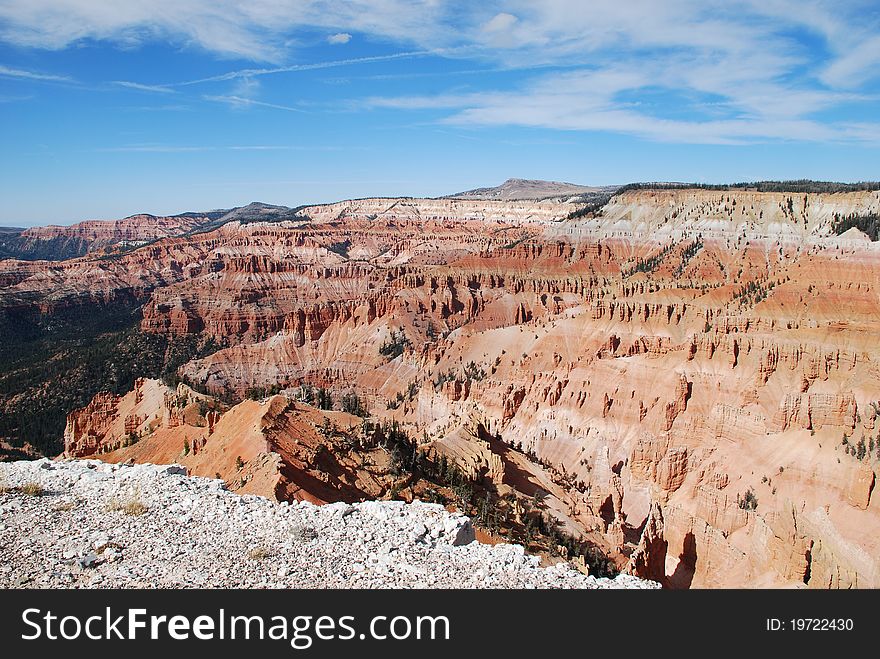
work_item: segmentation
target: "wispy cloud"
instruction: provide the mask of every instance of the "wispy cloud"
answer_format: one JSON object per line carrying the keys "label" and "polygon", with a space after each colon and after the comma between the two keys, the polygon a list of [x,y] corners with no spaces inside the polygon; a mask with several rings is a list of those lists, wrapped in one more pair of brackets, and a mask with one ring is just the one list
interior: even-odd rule
{"label": "wispy cloud", "polygon": [[[685,143],[734,144],[771,140],[826,141],[866,140],[877,133],[878,125],[840,126],[810,118],[810,114],[844,102],[858,102],[871,97],[833,91],[792,89],[771,80],[735,80],[742,72],[725,75],[724,65],[713,71],[689,71],[677,66],[668,67],[664,64],[633,66],[618,64],[608,68],[580,69],[574,71],[539,75],[520,88],[512,91],[483,91],[466,94],[442,94],[434,96],[374,97],[357,103],[362,106],[412,111],[429,110],[444,113],[437,121],[442,124],[462,126],[520,126],[570,131],[594,131],[624,133],[656,141]],[[683,119],[651,114],[651,109],[621,98],[624,94],[637,93],[650,89],[661,89],[668,93],[690,91],[712,95],[720,99],[711,104],[714,116],[705,116],[699,99]]]}
{"label": "wispy cloud", "polygon": [[821,74],[821,80],[832,86],[848,88],[856,88],[869,79],[878,75],[878,67],[880,67],[880,35],[879,35],[856,44],[831,63]]}
{"label": "wispy cloud", "polygon": [[281,67],[254,69],[241,69],[203,78],[176,83],[171,86],[184,86],[215,82],[229,81],[241,78],[249,78],[286,73],[324,69],[360,64],[373,63],[405,58],[411,58],[432,54],[427,51],[414,51],[410,52],[402,52],[385,55],[373,56],[293,65]]}
{"label": "wispy cloud", "polygon": [[186,112],[193,111],[194,107],[190,105],[180,103],[178,104],[142,105],[136,105],[122,106],[118,109],[129,111],[140,112]]}
{"label": "wispy cloud", "polygon": [[[864,125],[852,128],[818,114],[848,105],[876,102],[877,98],[858,87],[878,72],[871,65],[880,61],[880,37],[875,37],[878,20],[863,23],[836,4],[819,0],[802,3],[785,0],[729,2],[678,0],[670,3],[597,1],[585,5],[574,0],[557,0],[545,3],[507,2],[472,35],[472,47],[490,53],[509,66],[565,63],[571,70],[532,75],[512,89],[495,84],[472,94],[446,93],[366,99],[366,106],[439,114],[438,123],[465,126],[521,126],[570,131],[594,131],[624,133],[658,141],[727,144],[772,140],[828,141],[867,140],[877,132]],[[792,37],[797,30],[828,41],[825,53],[806,46],[810,41]],[[854,47],[842,52],[834,41],[845,34]]]}
{"label": "wispy cloud", "polygon": [[170,93],[175,93],[175,90],[163,85],[152,85],[129,81],[113,81],[113,84],[119,86],[139,91],[167,94]]}
{"label": "wispy cloud", "polygon": [[26,101],[35,98],[31,95],[0,95],[0,103],[10,103]]}
{"label": "wispy cloud", "polygon": [[217,147],[203,146],[193,146],[161,145],[152,144],[150,145],[129,145],[114,147],[104,147],[95,149],[96,152],[116,153],[178,153],[199,152],[213,150]]}
{"label": "wispy cloud", "polygon": [[389,42],[429,44],[433,47],[451,45],[448,39],[458,40],[453,25],[460,13],[458,3],[441,0],[297,0],[263,0],[244,4],[238,0],[153,0],[146,2],[97,3],[92,0],[4,0],[0,5],[0,40],[22,46],[60,49],[82,40],[105,40],[130,45],[159,38],[217,53],[258,61],[281,62],[287,58],[292,35],[301,30],[321,29],[333,34],[368,33]]}
{"label": "wispy cloud", "polygon": [[364,150],[364,147],[331,145],[280,145],[276,144],[262,145],[189,145],[152,144],[133,144],[119,146],[98,148],[94,151],[106,153],[185,153],[215,151],[239,151],[243,152],[252,151],[256,152],[287,151],[337,151]]}
{"label": "wispy cloud", "polygon": [[232,107],[237,108],[262,107],[298,113],[307,113],[308,111],[300,108],[260,101],[250,98],[233,95],[205,95],[202,97],[206,100],[226,104]]}
{"label": "wispy cloud", "polygon": [[[474,126],[530,126],[563,130],[618,132],[656,140],[737,144],[757,140],[875,140],[874,122],[844,123],[828,114],[855,104],[876,103],[870,93],[880,74],[880,14],[869,0],[606,0],[500,0],[470,4],[464,12],[461,0],[264,0],[254,4],[231,0],[160,0],[114,3],[112,8],[92,0],[1,0],[0,5],[0,41],[31,47],[63,48],[87,38],[129,44],[158,40],[269,65],[240,68],[212,76],[161,85],[130,82],[128,88],[162,93],[195,85],[240,81],[243,86],[265,76],[424,57],[466,60],[476,68],[517,70],[543,66],[549,71],[502,82],[483,80],[477,93],[461,95],[455,78],[435,95],[369,99],[369,106],[430,113],[438,123]],[[289,63],[298,57],[299,35],[317,31],[330,43],[342,44],[363,34],[372,43],[390,44],[400,52],[328,61]],[[262,107],[301,113],[303,108],[258,100],[255,89],[220,86],[201,98],[240,109]],[[0,75],[62,81],[60,76],[0,68]],[[381,71],[388,75],[405,75],[409,72]]]}
{"label": "wispy cloud", "polygon": [[55,82],[74,82],[73,78],[63,75],[50,74],[25,70],[0,65],[0,76],[38,81]]}

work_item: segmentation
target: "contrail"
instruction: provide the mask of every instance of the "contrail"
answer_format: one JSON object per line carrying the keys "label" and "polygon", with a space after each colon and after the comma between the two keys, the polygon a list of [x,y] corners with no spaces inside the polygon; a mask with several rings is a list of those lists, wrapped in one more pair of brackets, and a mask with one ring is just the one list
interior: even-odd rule
{"label": "contrail", "polygon": [[296,65],[267,69],[245,69],[233,71],[215,76],[171,84],[166,86],[185,86],[211,82],[227,81],[239,78],[244,78],[283,73],[330,68],[349,65],[423,56],[433,54],[433,51],[410,51],[386,55],[357,58]]}

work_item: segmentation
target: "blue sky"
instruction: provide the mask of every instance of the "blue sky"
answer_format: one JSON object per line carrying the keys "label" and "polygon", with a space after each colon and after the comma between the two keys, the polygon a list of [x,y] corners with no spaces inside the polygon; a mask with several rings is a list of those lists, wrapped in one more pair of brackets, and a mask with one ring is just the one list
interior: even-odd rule
{"label": "blue sky", "polygon": [[723,182],[760,179],[809,178],[852,181],[880,179],[880,2],[870,1],[573,0],[464,2],[457,0],[253,0],[245,4],[228,0],[0,0],[0,224],[21,226],[120,217],[142,211],[160,214],[236,206],[255,200],[291,205],[374,195],[432,196],[498,183],[511,176],[599,184],[652,180]]}

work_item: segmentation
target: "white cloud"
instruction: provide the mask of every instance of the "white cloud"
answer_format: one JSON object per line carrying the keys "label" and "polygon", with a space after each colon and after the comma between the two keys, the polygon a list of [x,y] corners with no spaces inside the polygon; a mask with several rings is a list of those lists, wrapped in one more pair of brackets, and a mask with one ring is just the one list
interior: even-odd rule
{"label": "white cloud", "polygon": [[371,56],[341,60],[337,60],[272,68],[256,69],[241,69],[205,78],[176,83],[177,87],[211,82],[219,82],[244,78],[252,79],[259,76],[332,68],[357,64],[373,63],[398,59],[418,57],[431,54],[427,51],[414,51],[412,52],[404,52],[378,56]]}
{"label": "white cloud", "polygon": [[482,31],[485,35],[488,43],[497,48],[511,48],[516,46],[518,42],[513,31],[514,26],[518,23],[518,18],[511,14],[503,12],[497,14],[482,26]]}
{"label": "white cloud", "polygon": [[49,74],[18,69],[0,65],[0,76],[39,81],[54,82],[73,82],[73,79],[68,76]]}
{"label": "white cloud", "polygon": [[228,145],[224,146],[208,145],[183,145],[161,144],[133,144],[121,146],[98,148],[94,151],[108,153],[184,153],[214,151],[302,151],[347,150],[348,147],[301,145]]}
{"label": "white cloud", "polygon": [[446,40],[457,33],[451,26],[457,13],[452,3],[435,0],[358,0],[346,2],[335,0],[263,0],[246,3],[235,0],[151,0],[147,2],[120,0],[110,3],[91,0],[1,0],[0,5],[0,40],[21,46],[60,49],[84,40],[102,40],[131,45],[154,39],[168,40],[180,44],[197,46],[222,55],[240,57],[258,61],[280,62],[286,59],[290,36],[303,28],[323,28],[340,34],[362,32],[400,43],[430,43],[434,46],[449,45]]}
{"label": "white cloud", "polygon": [[234,95],[206,95],[202,97],[206,100],[216,102],[223,103],[237,109],[244,109],[252,107],[262,107],[300,113],[306,113],[307,111],[301,108],[270,103],[256,100],[248,97],[238,96]]}
{"label": "white cloud", "polygon": [[[273,63],[263,68],[249,68],[166,87],[237,80],[252,81],[261,76],[427,55],[472,60],[486,66],[511,69],[547,66],[558,70],[518,84],[470,95],[443,93],[431,98],[371,99],[372,106],[447,109],[449,122],[483,125],[514,124],[578,130],[615,130],[660,139],[691,141],[739,141],[757,139],[867,139],[876,134],[873,124],[839,125],[816,118],[817,113],[868,99],[865,87],[880,72],[880,19],[875,0],[590,0],[497,0],[477,4],[462,0],[266,0],[244,3],[233,0],[159,0],[98,3],[93,0],[0,0],[0,40],[21,46],[60,49],[85,40],[106,40],[127,45],[158,39],[227,56]],[[363,34],[406,50],[389,55],[290,65],[300,31],[321,29],[330,43],[346,43],[352,34]],[[647,102],[635,107],[631,103],[651,91],[680,96],[681,115],[662,111]],[[209,98],[238,107],[256,106],[253,90],[235,87],[226,94]],[[279,109],[302,111],[278,104]]]}
{"label": "white cloud", "polygon": [[497,14],[490,19],[483,27],[484,31],[493,32],[509,30],[518,21],[517,17],[511,14],[502,12]]}
{"label": "white cloud", "polygon": [[113,147],[96,149],[96,151],[101,152],[113,153],[117,152],[124,153],[178,153],[199,152],[211,150],[211,147],[188,146],[158,145],[132,145],[134,146]]}
{"label": "white cloud", "polygon": [[859,86],[869,79],[880,75],[878,68],[880,64],[880,34],[857,44],[834,61],[822,72],[821,77],[823,81],[832,86],[847,88],[854,88]]}
{"label": "white cloud", "polygon": [[678,67],[665,68],[656,64],[638,67],[619,65],[605,69],[584,69],[538,76],[525,86],[514,91],[494,91],[459,94],[367,99],[366,106],[408,110],[444,110],[450,112],[441,122],[446,124],[478,126],[518,126],[583,131],[603,131],[629,134],[657,141],[686,143],[728,144],[773,140],[829,141],[834,140],[877,141],[869,139],[878,133],[878,125],[836,126],[809,119],[808,113],[857,97],[830,92],[787,90],[764,83],[731,85],[717,104],[720,116],[689,119],[674,119],[653,114],[641,105],[620,101],[619,94],[659,87],[667,91],[700,89],[715,93],[724,68],[706,81],[681,72]]}
{"label": "white cloud", "polygon": [[261,84],[259,80],[252,77],[243,77],[236,80],[232,88],[231,94],[236,97],[251,99],[255,99],[259,92],[261,87]]}
{"label": "white cloud", "polygon": [[0,104],[5,103],[10,103],[26,101],[35,98],[31,95],[24,95],[16,96],[4,95],[0,95]]}
{"label": "white cloud", "polygon": [[113,84],[119,86],[135,90],[156,93],[174,93],[174,90],[166,86],[160,85],[151,85],[128,81],[113,81]]}

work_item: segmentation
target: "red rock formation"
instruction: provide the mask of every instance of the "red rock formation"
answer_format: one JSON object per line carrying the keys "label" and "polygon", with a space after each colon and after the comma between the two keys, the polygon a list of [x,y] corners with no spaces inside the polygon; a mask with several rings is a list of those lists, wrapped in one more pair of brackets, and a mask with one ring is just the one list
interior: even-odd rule
{"label": "red rock formation", "polygon": [[[873,489],[880,458],[874,408],[880,401],[880,357],[878,345],[880,254],[875,243],[830,235],[833,215],[880,212],[880,192],[810,196],[794,222],[786,211],[788,195],[747,191],[643,190],[617,195],[598,216],[565,220],[572,206],[562,203],[366,199],[304,209],[311,222],[231,223],[209,232],[161,240],[111,259],[79,259],[52,264],[0,260],[0,307],[20,309],[34,304],[42,314],[83,301],[108,305],[121,298],[144,301],[142,330],[170,335],[201,333],[223,343],[223,349],[182,366],[181,374],[212,391],[242,395],[249,386],[326,386],[335,397],[355,389],[378,421],[393,420],[461,462],[463,468],[533,496],[540,487],[550,513],[572,533],[618,550],[621,566],[631,559],[635,529],[661,504],[670,586],[880,586],[880,509]],[[261,415],[247,401],[235,416],[205,414],[139,387],[131,397],[98,399],[68,420],[69,451],[80,456],[116,447],[134,430],[141,440],[112,454],[178,458],[187,437],[193,462],[266,486],[288,461],[314,476],[314,457],[280,448],[300,430],[292,411],[272,411],[278,430],[250,436],[244,475],[219,458],[218,447],[233,441],[230,430]],[[393,332],[403,332],[407,344],[398,352],[379,352]],[[163,436],[174,448],[157,448]],[[493,440],[473,432],[480,425]],[[334,484],[325,495],[346,490]],[[537,460],[519,463],[526,452]]]}
{"label": "red rock formation", "polygon": [[188,214],[170,217],[159,217],[151,215],[139,214],[119,220],[88,220],[68,226],[48,226],[27,228],[22,232],[15,246],[15,253],[25,255],[34,255],[39,258],[65,259],[118,246],[130,247],[159,239],[182,235],[197,228],[210,221],[211,217],[194,214]]}
{"label": "red rock formation", "polygon": [[663,536],[664,528],[662,510],[657,502],[653,502],[647,518],[637,547],[631,555],[627,569],[629,573],[642,578],[657,581],[662,584],[666,582],[666,557],[668,545]]}
{"label": "red rock formation", "polygon": [[110,426],[116,420],[120,401],[120,397],[107,393],[100,393],[84,408],[68,414],[64,436],[65,454],[74,457],[86,457],[99,452],[103,445]]}
{"label": "red rock formation", "polygon": [[670,430],[675,420],[679,414],[687,409],[687,403],[691,394],[691,387],[692,383],[688,382],[684,374],[680,374],[678,383],[673,400],[666,405],[665,412],[665,423],[663,428],[664,432]]}

